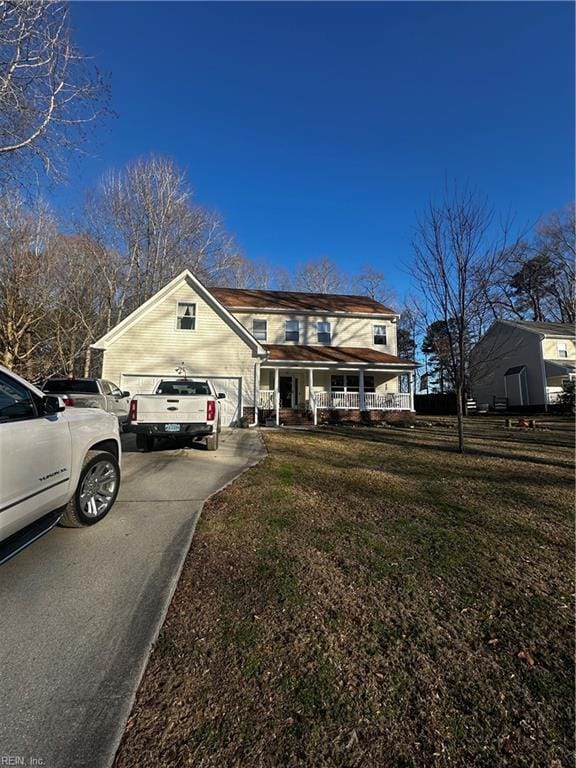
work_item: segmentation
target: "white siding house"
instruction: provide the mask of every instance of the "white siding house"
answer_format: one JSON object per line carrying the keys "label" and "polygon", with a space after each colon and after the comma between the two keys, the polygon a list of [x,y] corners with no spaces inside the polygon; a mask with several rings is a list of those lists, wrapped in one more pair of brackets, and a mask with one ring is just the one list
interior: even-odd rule
{"label": "white siding house", "polygon": [[470,358],[471,393],[478,403],[485,403],[492,406],[496,400],[506,399],[509,407],[541,407],[545,410],[549,404],[554,404],[563,390],[563,382],[574,377],[576,372],[576,346],[574,338],[574,326],[568,324],[521,321],[496,321],[472,350]]}
{"label": "white siding house", "polygon": [[178,369],[185,369],[186,375],[211,378],[218,391],[226,394],[223,410],[225,424],[235,424],[242,415],[254,423],[260,418],[273,418],[278,422],[288,420],[288,411],[300,413],[315,422],[329,411],[343,411],[349,416],[362,411],[373,413],[375,418],[387,410],[413,410],[413,394],[400,391],[399,376],[411,377],[415,364],[397,357],[396,330],[397,313],[365,297],[206,288],[187,269],[95,343],[92,347],[103,352],[102,376],[134,394],[151,391],[160,379],[174,376]]}

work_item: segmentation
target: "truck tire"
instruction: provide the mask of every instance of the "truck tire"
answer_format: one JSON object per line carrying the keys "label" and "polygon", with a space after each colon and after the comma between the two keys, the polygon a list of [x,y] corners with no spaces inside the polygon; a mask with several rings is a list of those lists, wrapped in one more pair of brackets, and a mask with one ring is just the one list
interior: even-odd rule
{"label": "truck tire", "polygon": [[218,441],[219,443],[218,434],[217,430],[215,433],[210,435],[206,437],[206,447],[208,451],[216,451],[218,448]]}
{"label": "truck tire", "polygon": [[111,453],[101,450],[89,450],[85,457],[77,486],[72,497],[64,509],[63,514],[59,522],[63,527],[71,527],[76,528],[90,526],[102,520],[108,513],[116,500],[120,483],[120,470],[117,460]]}
{"label": "truck tire", "polygon": [[154,444],[154,438],[151,436],[143,434],[136,434],[136,445],[137,449],[146,452],[153,450]]}

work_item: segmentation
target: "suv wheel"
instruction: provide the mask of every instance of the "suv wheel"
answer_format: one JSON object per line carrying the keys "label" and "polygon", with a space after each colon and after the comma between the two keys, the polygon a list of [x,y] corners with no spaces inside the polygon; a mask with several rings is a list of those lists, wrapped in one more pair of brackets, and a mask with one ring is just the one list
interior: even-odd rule
{"label": "suv wheel", "polygon": [[103,519],[108,513],[116,500],[120,483],[120,469],[116,459],[110,452],[98,450],[92,450],[87,453],[84,461],[77,487],[72,497],[64,509],[60,524],[66,527],[83,527],[92,525]]}

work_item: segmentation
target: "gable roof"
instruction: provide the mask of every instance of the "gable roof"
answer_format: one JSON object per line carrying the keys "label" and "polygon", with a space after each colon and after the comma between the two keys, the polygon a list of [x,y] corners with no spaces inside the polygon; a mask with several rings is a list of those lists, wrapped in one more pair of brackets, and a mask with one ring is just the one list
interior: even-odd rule
{"label": "gable roof", "polygon": [[340,363],[367,364],[385,364],[396,366],[416,367],[416,363],[410,360],[400,358],[393,355],[368,348],[346,347],[332,347],[297,345],[276,345],[268,344],[264,346],[268,353],[268,361],[311,362]]}
{"label": "gable roof", "polygon": [[366,314],[387,315],[399,315],[394,310],[369,297],[345,294],[330,294],[282,291],[241,289],[216,287],[209,289],[222,305],[230,309],[260,309],[292,311]]}
{"label": "gable roof", "polygon": [[178,275],[149,299],[141,305],[107,333],[90,346],[95,349],[104,350],[125,333],[128,329],[151,309],[167,297],[183,283],[188,283],[222,318],[258,355],[265,356],[265,351],[263,347],[245,327],[218,300],[187,268]]}
{"label": "gable roof", "polygon": [[547,336],[558,337],[566,337],[564,336],[574,337],[575,333],[575,326],[569,323],[547,322],[541,322],[521,320],[507,320],[506,323],[513,325],[525,330],[541,333]]}

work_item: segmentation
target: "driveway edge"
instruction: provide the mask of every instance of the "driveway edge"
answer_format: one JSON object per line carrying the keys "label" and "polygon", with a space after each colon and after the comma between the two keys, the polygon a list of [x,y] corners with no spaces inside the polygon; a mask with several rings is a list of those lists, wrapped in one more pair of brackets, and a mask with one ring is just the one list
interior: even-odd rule
{"label": "driveway edge", "polygon": [[245,467],[233,478],[229,480],[212,493],[202,502],[193,519],[190,531],[185,544],[182,548],[182,553],[175,564],[174,572],[170,577],[163,603],[163,607],[154,625],[150,640],[146,651],[142,658],[138,671],[135,684],[127,701],[127,706],[123,709],[118,726],[110,743],[110,749],[103,762],[112,768],[131,713],[145,672],[153,649],[157,641],[175,592],[178,585],[185,561],[189,553],[198,521],[203,511],[204,505],[215,496],[220,493],[244,474],[268,457],[268,450],[260,430],[256,427],[258,438],[264,451],[262,456]]}

